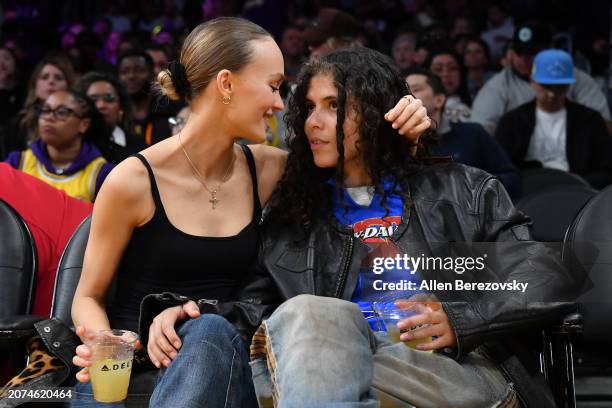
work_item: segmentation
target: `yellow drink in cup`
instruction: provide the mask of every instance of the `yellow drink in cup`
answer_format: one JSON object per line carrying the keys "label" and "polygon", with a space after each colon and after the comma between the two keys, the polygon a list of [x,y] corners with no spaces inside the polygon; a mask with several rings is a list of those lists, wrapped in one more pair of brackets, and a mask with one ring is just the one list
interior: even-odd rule
{"label": "yellow drink in cup", "polygon": [[[379,302],[374,302],[372,306],[379,320],[379,327],[386,329],[387,335],[389,339],[392,343],[397,343],[401,342],[400,335],[411,330],[404,330],[400,332],[397,325],[400,321],[416,315],[419,313],[414,310],[407,310],[396,307],[393,303]],[[431,342],[432,337],[426,337],[424,338],[402,342],[407,346],[416,349],[416,345]]]}
{"label": "yellow drink in cup", "polygon": [[[387,331],[387,335],[392,343],[400,343],[400,335],[406,331],[400,332],[396,324],[399,320],[394,323],[393,321],[386,321],[385,323]],[[409,347],[416,349],[418,344],[422,344],[427,343],[431,341],[431,337],[427,337],[419,339],[402,342]]]}
{"label": "yellow drink in cup", "polygon": [[135,333],[121,330],[108,330],[99,332],[91,339],[86,343],[91,347],[93,352],[92,365],[89,369],[94,397],[95,400],[101,402],[113,402],[125,400],[127,397],[133,359],[134,347],[138,337]]}

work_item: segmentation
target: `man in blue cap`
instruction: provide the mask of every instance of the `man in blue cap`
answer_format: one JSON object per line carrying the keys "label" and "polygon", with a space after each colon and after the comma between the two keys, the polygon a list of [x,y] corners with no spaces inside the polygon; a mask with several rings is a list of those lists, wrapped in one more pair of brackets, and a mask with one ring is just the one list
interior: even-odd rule
{"label": "man in blue cap", "polygon": [[[535,55],[539,52],[551,46],[552,36],[548,27],[538,22],[530,22],[516,27],[509,51],[509,65],[488,80],[480,90],[473,101],[471,120],[481,124],[489,133],[493,135],[500,119],[504,114],[533,99],[534,92],[529,83],[529,78]],[[576,81],[569,88],[567,96],[573,101],[598,111],[607,122],[611,122],[610,112],[605,95],[593,78],[583,71],[574,67],[573,72]]]}
{"label": "man in blue cap", "polygon": [[603,188],[612,182],[612,138],[608,133],[604,119],[599,113],[583,105],[569,101],[566,97],[570,86],[576,82],[572,58],[569,54],[562,50],[548,49],[537,54],[534,60],[531,77],[531,86],[535,94],[535,99],[507,113],[500,119],[495,136],[518,168],[541,167],[553,168],[580,174],[595,188]]}

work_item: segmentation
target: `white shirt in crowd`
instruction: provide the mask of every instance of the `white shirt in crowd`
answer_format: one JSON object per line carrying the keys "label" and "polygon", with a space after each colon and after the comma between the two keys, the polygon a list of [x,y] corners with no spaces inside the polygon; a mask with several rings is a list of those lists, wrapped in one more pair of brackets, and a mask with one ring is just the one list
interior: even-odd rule
{"label": "white shirt in crowd", "polygon": [[115,144],[125,147],[127,144],[125,132],[118,126],[116,126],[113,131],[112,135],[112,139]]}
{"label": "white shirt in crowd", "polygon": [[[494,128],[503,115],[523,104],[529,102],[535,98],[535,94],[530,84],[516,75],[510,67],[506,67],[487,81],[478,93],[472,105],[471,121],[479,123],[488,129]],[[576,83],[570,86],[567,96],[572,101],[586,106],[599,112],[607,122],[612,120],[605,95],[593,78],[581,70],[574,68],[574,75],[576,79]]]}
{"label": "white shirt in crowd", "polygon": [[471,109],[465,104],[461,101],[460,96],[454,95],[449,97],[448,97],[445,104],[444,115],[447,118],[452,122],[471,122]]}
{"label": "white shirt in crowd", "polygon": [[569,171],[569,164],[567,158],[566,150],[567,126],[567,113],[565,108],[559,111],[552,113],[536,108],[536,118],[535,127],[531,138],[526,157],[526,161],[537,161],[541,162],[543,167]]}
{"label": "white shirt in crowd", "polygon": [[498,59],[502,57],[504,47],[508,40],[512,39],[515,28],[511,17],[508,17],[500,27],[492,27],[488,29],[481,34],[481,39],[487,43],[492,59]]}

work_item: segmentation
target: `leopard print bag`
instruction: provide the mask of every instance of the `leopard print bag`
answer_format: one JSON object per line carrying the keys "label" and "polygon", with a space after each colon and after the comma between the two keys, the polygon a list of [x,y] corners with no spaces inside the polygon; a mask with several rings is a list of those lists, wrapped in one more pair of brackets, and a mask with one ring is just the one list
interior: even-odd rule
{"label": "leopard print bag", "polygon": [[[34,325],[37,334],[27,341],[28,364],[23,370],[0,389],[0,406],[4,407],[8,403],[10,407],[17,406],[6,398],[8,389],[32,389],[62,386],[73,377],[79,369],[71,363],[76,348],[81,342],[74,332],[59,319],[55,318],[39,322]],[[20,403],[29,402],[20,399]]]}

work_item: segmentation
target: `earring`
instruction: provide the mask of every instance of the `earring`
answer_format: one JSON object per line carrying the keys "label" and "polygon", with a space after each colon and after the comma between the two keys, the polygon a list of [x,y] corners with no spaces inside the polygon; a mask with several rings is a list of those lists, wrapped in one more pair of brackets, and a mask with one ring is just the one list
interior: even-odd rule
{"label": "earring", "polygon": [[223,104],[228,105],[229,105],[231,101],[231,97],[229,96],[223,96],[222,101]]}

